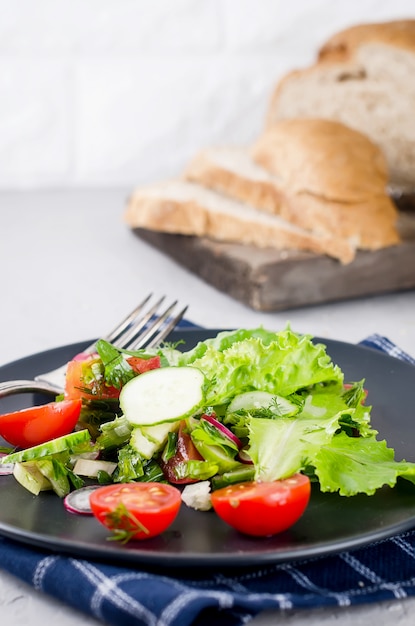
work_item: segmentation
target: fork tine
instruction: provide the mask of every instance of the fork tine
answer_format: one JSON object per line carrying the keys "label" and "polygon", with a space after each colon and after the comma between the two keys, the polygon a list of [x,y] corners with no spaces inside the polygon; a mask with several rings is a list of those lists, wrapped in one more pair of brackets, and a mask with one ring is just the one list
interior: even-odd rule
{"label": "fork tine", "polygon": [[111,331],[106,335],[105,340],[109,342],[109,343],[113,343],[119,339],[122,333],[130,328],[136,319],[139,314],[151,298],[153,294],[151,292],[127,317],[123,320]]}
{"label": "fork tine", "polygon": [[129,343],[129,349],[136,350],[145,347],[149,348],[154,347],[163,341],[163,340],[173,329],[184,315],[187,309],[187,306],[174,317],[170,319],[171,314],[177,304],[177,300],[173,304],[168,307],[165,311],[152,321],[150,325],[146,329],[144,333],[137,334]]}
{"label": "fork tine", "polygon": [[[175,300],[164,312],[165,313],[160,313],[156,316],[150,318],[149,323],[144,329],[144,331],[137,329],[135,333],[130,337],[126,343],[125,347],[130,348],[133,344],[136,350],[144,346],[148,340],[152,337],[153,333],[159,328],[167,318],[177,303]],[[153,310],[153,315],[155,312]]]}
{"label": "fork tine", "polygon": [[148,348],[153,348],[160,344],[176,326],[184,316],[189,306],[186,306],[160,330],[146,346]]}
{"label": "fork tine", "polygon": [[165,299],[163,295],[145,314],[136,316],[136,318],[125,331],[118,337],[117,341],[113,342],[116,347],[126,349],[143,331],[148,323],[156,313],[156,312]]}
{"label": "fork tine", "polygon": [[[166,297],[161,298],[144,316],[139,314],[151,298],[151,293],[117,327],[106,336],[106,340],[121,348],[129,348],[133,350],[145,347],[153,348],[162,342],[175,327],[183,317],[188,307],[184,308],[172,318],[171,314],[177,304],[177,300],[162,313],[156,316],[155,313]],[[0,383],[0,398],[16,393],[39,391],[54,395],[61,393],[64,387],[64,382],[67,362],[56,369],[36,376],[34,380],[28,380],[8,381]],[[95,343],[84,350],[85,353],[95,352],[96,347]],[[116,337],[117,344],[112,338]],[[123,341],[125,345],[120,345]]]}

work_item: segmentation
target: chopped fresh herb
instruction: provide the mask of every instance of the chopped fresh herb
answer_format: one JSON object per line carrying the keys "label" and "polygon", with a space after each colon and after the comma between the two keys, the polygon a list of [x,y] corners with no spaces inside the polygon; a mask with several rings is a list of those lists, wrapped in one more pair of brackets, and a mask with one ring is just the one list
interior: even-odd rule
{"label": "chopped fresh herb", "polygon": [[106,384],[119,389],[127,382],[135,376],[134,372],[132,368],[125,359],[119,350],[103,339],[100,339],[96,345],[97,351],[105,367],[105,380]]}
{"label": "chopped fresh herb", "polygon": [[118,450],[118,465],[113,477],[114,482],[129,482],[138,479],[144,475],[143,461],[139,454],[135,451],[133,447],[129,445],[126,445]]}
{"label": "chopped fresh herb", "polygon": [[134,514],[129,511],[123,503],[119,503],[112,512],[107,512],[105,516],[108,527],[113,531],[113,536],[107,538],[111,540],[119,541],[124,544],[131,540],[139,531],[149,535],[149,530],[142,524]]}
{"label": "chopped fresh herb", "polygon": [[169,459],[173,457],[176,452],[176,448],[177,444],[178,436],[177,432],[169,432],[167,442],[161,456],[163,463],[167,463]]}
{"label": "chopped fresh herb", "polygon": [[365,380],[364,379],[360,381],[352,383],[349,388],[346,388],[342,395],[344,401],[349,407],[354,408],[358,406],[365,398],[366,393],[364,389],[364,384]]}

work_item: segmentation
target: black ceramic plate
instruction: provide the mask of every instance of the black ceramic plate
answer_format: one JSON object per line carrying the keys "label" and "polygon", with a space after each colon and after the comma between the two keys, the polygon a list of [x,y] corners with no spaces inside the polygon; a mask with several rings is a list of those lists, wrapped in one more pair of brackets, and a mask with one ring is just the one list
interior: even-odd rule
{"label": "black ceramic plate", "polygon": [[[304,515],[290,530],[271,538],[259,539],[245,537],[228,527],[212,512],[198,512],[183,506],[176,521],[163,535],[151,540],[123,545],[107,541],[108,533],[94,518],[72,515],[65,510],[61,500],[49,491],[34,497],[9,476],[0,476],[0,533],[24,543],[66,553],[110,561],[161,567],[237,567],[283,562],[329,554],[356,547],[394,535],[415,525],[415,488],[404,481],[393,489],[383,488],[370,497],[364,495],[346,498],[333,494],[321,494],[317,489],[313,491],[310,504]],[[365,378],[371,404],[373,425],[395,450],[397,459],[415,460],[415,412],[414,405],[415,367],[371,349],[334,341],[316,338],[326,344],[332,358],[344,370],[346,382]],[[83,344],[75,344],[31,356],[0,368],[0,380],[29,377],[57,366],[82,349]],[[187,350],[200,340],[216,334],[217,330],[182,330],[171,335],[172,340],[185,339]],[[0,412],[17,409],[34,402],[33,396],[21,395],[0,400]]]}

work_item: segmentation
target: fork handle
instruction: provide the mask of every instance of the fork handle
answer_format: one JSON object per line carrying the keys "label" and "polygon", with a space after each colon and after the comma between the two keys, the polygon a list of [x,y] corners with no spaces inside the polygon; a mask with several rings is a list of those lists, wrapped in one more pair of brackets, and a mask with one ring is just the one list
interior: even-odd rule
{"label": "fork handle", "polygon": [[0,398],[14,394],[29,392],[39,392],[55,396],[62,393],[62,389],[46,382],[30,380],[16,380],[12,381],[0,382]]}

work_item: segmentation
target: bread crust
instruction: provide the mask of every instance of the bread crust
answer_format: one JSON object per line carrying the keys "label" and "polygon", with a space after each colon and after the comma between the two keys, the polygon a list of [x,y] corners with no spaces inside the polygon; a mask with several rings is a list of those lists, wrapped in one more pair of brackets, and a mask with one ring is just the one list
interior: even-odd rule
{"label": "bread crust", "polygon": [[388,196],[375,196],[365,201],[353,203],[344,203],[327,200],[305,193],[286,195],[285,201],[282,205],[281,216],[286,220],[310,230],[316,235],[334,233],[353,242],[357,249],[375,250],[395,245],[400,243],[400,237],[396,226],[398,214],[395,206]]}
{"label": "bread crust", "polygon": [[376,43],[380,43],[404,49],[415,52],[415,20],[407,19],[405,20],[398,20],[376,23],[370,23],[355,25],[345,29],[335,34],[324,43],[318,52],[318,61],[342,62],[351,60],[362,44]]}
{"label": "bread crust", "polygon": [[215,191],[273,214],[280,214],[281,205],[283,201],[283,192],[277,185],[270,181],[260,180],[253,180],[237,174],[229,169],[216,165],[214,161],[210,158],[208,152],[202,151],[194,157],[188,165],[184,172],[183,176],[187,180],[201,184]]}
{"label": "bread crust", "polygon": [[141,228],[170,233],[203,236],[220,241],[233,242],[261,247],[271,247],[279,250],[293,249],[313,252],[317,254],[325,254],[337,259],[344,264],[350,263],[355,258],[355,248],[349,241],[330,235],[316,236],[304,230],[294,228],[288,223],[284,226],[284,220],[277,217],[274,224],[239,217],[221,212],[214,212],[196,198],[178,200],[163,194],[158,195],[152,191],[150,195],[145,188],[136,190],[129,199],[124,216],[126,223],[132,228]]}
{"label": "bread crust", "polygon": [[271,128],[278,120],[285,118],[318,116],[340,121],[368,135],[382,150],[387,160],[389,173],[389,185],[397,192],[412,193],[415,188],[415,133],[413,123],[413,104],[415,97],[415,20],[399,20],[387,22],[356,25],[332,36],[318,51],[316,62],[307,67],[290,71],[277,82],[270,99],[265,120],[265,128]]}
{"label": "bread crust", "polygon": [[252,148],[253,160],[280,178],[284,189],[289,189],[291,193],[308,192],[325,199],[346,202],[362,201],[374,195],[385,193],[388,177],[387,164],[382,152],[367,136],[337,121],[324,119],[293,118],[279,121],[263,133]]}

